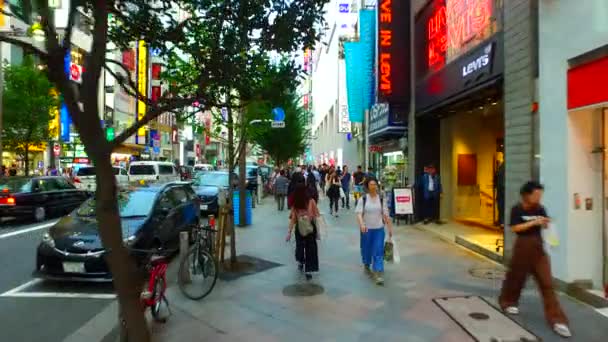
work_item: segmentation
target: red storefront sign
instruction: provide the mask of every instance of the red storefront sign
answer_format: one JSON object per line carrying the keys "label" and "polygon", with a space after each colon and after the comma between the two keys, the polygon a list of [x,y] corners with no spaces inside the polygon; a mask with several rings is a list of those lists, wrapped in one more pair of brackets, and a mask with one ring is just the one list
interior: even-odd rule
{"label": "red storefront sign", "polygon": [[392,94],[393,86],[391,69],[392,59],[392,53],[391,49],[393,42],[392,38],[393,34],[393,29],[392,24],[393,20],[391,0],[382,0],[379,9],[379,80],[379,84],[380,90],[384,95],[388,95]]}
{"label": "red storefront sign", "polygon": [[568,109],[572,109],[601,103],[608,102],[608,84],[606,78],[608,74],[608,57],[605,57],[570,69],[567,76],[568,104],[567,102]]}

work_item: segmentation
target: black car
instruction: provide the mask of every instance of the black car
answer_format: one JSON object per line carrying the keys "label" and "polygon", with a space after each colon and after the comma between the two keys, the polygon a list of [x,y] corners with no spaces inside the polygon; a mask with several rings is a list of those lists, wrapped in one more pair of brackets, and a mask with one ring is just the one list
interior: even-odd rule
{"label": "black car", "polygon": [[[189,184],[181,182],[154,187],[145,187],[126,190],[119,192],[118,199],[123,237],[126,246],[138,249],[171,248],[178,245],[180,232],[186,231],[190,232],[199,222],[199,201]],[[35,276],[48,279],[61,280],[108,281],[112,279],[104,258],[106,252],[102,245],[99,234],[99,226],[96,217],[96,199],[91,198],[70,214],[59,221],[45,234],[37,249]]]}
{"label": "black car", "polygon": [[67,214],[77,207],[89,197],[88,192],[79,190],[65,178],[60,176],[41,176],[39,177],[4,177],[0,178],[0,219],[24,219],[33,218],[37,221],[42,221],[51,216],[59,216]]}
{"label": "black car", "polygon": [[[192,184],[192,186],[200,200],[200,210],[203,215],[208,214],[213,214],[217,216],[219,211],[219,194],[221,190],[225,191],[229,189],[229,173],[226,171],[208,171],[206,172],[198,173]],[[235,183],[238,183],[237,176],[234,174]]]}

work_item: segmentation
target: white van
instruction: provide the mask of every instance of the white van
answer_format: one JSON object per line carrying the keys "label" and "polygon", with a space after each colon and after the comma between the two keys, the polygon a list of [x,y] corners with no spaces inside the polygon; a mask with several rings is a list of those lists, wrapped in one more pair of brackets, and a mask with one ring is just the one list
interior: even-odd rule
{"label": "white van", "polygon": [[[78,169],[73,179],[74,184],[78,189],[90,191],[96,191],[96,177],[95,168],[92,166],[83,166]],[[113,168],[117,186],[122,188],[128,186],[129,182],[129,178],[127,174],[127,170],[121,167],[113,166]]]}
{"label": "white van", "polygon": [[135,161],[130,164],[129,169],[129,180],[132,182],[138,182],[142,180],[149,182],[156,182],[163,183],[175,181],[180,181],[180,174],[172,162],[148,161]]}
{"label": "white van", "polygon": [[214,169],[213,165],[209,164],[195,164],[194,167],[194,172],[207,171],[213,171]]}

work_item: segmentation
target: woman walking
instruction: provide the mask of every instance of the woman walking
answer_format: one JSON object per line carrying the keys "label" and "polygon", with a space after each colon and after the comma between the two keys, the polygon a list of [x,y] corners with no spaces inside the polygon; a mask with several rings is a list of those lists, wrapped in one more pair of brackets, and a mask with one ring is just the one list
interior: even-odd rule
{"label": "woman walking", "polygon": [[298,269],[305,272],[307,281],[312,278],[312,272],[319,272],[319,265],[317,243],[316,239],[317,235],[317,229],[314,220],[320,216],[318,208],[314,200],[309,196],[307,186],[301,183],[296,186],[294,193],[294,202],[290,216],[289,230],[285,241],[290,241],[295,226],[296,249],[295,256],[298,265]]}
{"label": "woman walking", "polygon": [[385,225],[388,226],[389,238],[392,238],[393,232],[392,223],[383,199],[378,192],[378,181],[374,178],[370,178],[366,180],[367,194],[363,195],[362,200],[358,202],[355,210],[360,228],[361,236],[360,245],[363,265],[366,272],[370,272],[377,285],[384,285],[383,275],[384,269],[384,251]]}
{"label": "woman walking", "polygon": [[340,198],[340,193],[341,183],[338,175],[335,171],[328,176],[328,181],[327,183],[329,187],[327,194],[330,200],[330,215],[335,215],[335,217],[338,217],[338,210]]}
{"label": "woman walking", "polygon": [[316,178],[312,172],[309,172],[306,181],[307,190],[310,197],[311,198],[318,204],[319,199],[319,195],[317,186],[317,182]]}
{"label": "woman walking", "polygon": [[543,300],[545,316],[549,324],[557,334],[563,337],[570,337],[571,333],[568,326],[568,321],[558,301],[553,288],[549,257],[544,250],[541,230],[547,228],[550,220],[541,202],[544,187],[539,182],[531,181],[522,186],[520,190],[521,201],[511,209],[510,225],[511,229],[517,235],[509,268],[499,298],[499,304],[506,313],[513,315],[519,314],[518,302],[527,277],[531,273],[538,285]]}

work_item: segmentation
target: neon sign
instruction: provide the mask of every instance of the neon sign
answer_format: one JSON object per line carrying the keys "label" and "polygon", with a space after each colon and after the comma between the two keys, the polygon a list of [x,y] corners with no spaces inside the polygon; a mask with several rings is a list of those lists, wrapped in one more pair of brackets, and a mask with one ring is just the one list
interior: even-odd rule
{"label": "neon sign", "polygon": [[437,70],[489,37],[495,30],[493,26],[493,0],[437,0],[434,4],[434,8],[427,21],[427,60],[429,69]]}
{"label": "neon sign", "polygon": [[392,38],[393,34],[392,21],[392,0],[382,0],[379,7],[379,90],[384,95],[390,95],[393,91],[392,72],[391,68],[392,64],[392,49],[393,42]]}
{"label": "neon sign", "polygon": [[435,70],[439,69],[445,65],[446,61],[446,55],[448,43],[447,26],[447,17],[445,4],[441,4],[432,15],[427,24],[428,42],[428,65],[430,69]]}

